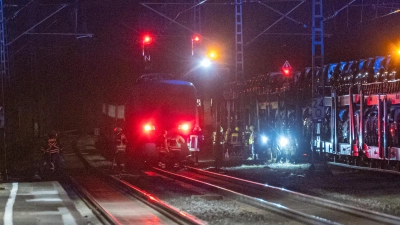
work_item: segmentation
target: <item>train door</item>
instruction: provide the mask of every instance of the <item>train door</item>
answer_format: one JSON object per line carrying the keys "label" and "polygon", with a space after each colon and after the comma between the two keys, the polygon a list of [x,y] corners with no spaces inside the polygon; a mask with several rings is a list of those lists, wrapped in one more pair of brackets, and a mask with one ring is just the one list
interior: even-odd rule
{"label": "train door", "polygon": [[388,136],[388,157],[391,161],[392,160],[400,161],[400,96],[399,96],[395,94],[388,98],[392,104],[390,107],[390,111],[388,117],[389,118],[388,125],[388,131],[389,129]]}

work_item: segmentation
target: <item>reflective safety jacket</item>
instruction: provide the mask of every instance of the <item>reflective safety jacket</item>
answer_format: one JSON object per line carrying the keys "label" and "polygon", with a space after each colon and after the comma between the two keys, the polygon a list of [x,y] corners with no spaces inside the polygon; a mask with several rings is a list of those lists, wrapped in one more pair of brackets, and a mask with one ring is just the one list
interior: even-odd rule
{"label": "reflective safety jacket", "polygon": [[182,136],[178,135],[176,136],[174,137],[176,138],[171,139],[170,144],[170,149],[173,151],[181,151],[183,146],[181,145],[186,143]]}
{"label": "reflective safety jacket", "polygon": [[255,144],[257,142],[258,134],[257,132],[252,132],[250,135],[249,140],[249,144]]}
{"label": "reflective safety jacket", "polygon": [[125,135],[125,134],[121,133],[123,132],[118,132],[120,133],[117,133],[115,139],[116,149],[117,153],[119,151],[126,151],[127,145],[127,139]]}
{"label": "reflective safety jacket", "polygon": [[52,154],[56,153],[60,153],[60,152],[62,149],[60,144],[57,138],[48,138],[44,143],[41,149],[43,153],[48,153]]}

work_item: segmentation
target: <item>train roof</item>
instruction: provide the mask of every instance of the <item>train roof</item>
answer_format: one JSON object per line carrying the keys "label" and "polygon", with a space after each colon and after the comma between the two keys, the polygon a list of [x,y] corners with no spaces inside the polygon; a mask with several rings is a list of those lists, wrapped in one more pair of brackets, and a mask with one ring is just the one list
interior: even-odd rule
{"label": "train roof", "polygon": [[155,84],[160,83],[176,85],[193,86],[194,86],[191,82],[180,80],[175,80],[171,74],[163,73],[150,73],[152,74],[147,74],[143,75],[138,79],[135,81],[139,84],[145,84],[143,83],[150,84]]}

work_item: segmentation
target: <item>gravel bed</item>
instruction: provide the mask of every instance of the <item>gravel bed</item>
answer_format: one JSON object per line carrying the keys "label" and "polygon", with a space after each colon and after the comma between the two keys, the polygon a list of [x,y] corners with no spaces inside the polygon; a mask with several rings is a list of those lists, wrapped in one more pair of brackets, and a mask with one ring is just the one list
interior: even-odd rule
{"label": "gravel bed", "polygon": [[252,224],[256,225],[260,224],[302,224],[290,220],[267,211],[243,204],[234,200],[217,195],[191,185],[186,184],[169,178],[163,178],[156,176],[145,177],[147,176],[127,180],[136,186],[156,196],[167,203],[200,219],[214,225],[227,225]]}
{"label": "gravel bed", "polygon": [[272,163],[274,164],[230,167],[223,168],[225,174],[238,177],[295,191],[347,204],[366,209],[398,216],[400,216],[400,180],[398,175],[394,175],[378,173],[374,173],[338,167],[327,167],[330,169],[319,167],[315,173],[310,173],[310,164],[290,164],[288,163],[282,164]]}

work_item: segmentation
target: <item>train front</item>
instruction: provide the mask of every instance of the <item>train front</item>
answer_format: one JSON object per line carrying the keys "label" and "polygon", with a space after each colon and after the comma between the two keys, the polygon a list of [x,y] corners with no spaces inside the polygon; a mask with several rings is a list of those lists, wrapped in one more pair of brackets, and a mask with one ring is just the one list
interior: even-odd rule
{"label": "train front", "polygon": [[133,154],[146,160],[154,159],[157,157],[156,142],[158,137],[163,131],[167,131],[167,137],[172,148],[175,142],[178,137],[182,137],[186,141],[186,145],[190,140],[190,136],[197,123],[197,101],[196,90],[193,84],[189,82],[174,80],[160,80],[158,81],[149,81],[137,84],[134,88],[132,98],[126,106],[126,126],[127,134],[133,142]]}

